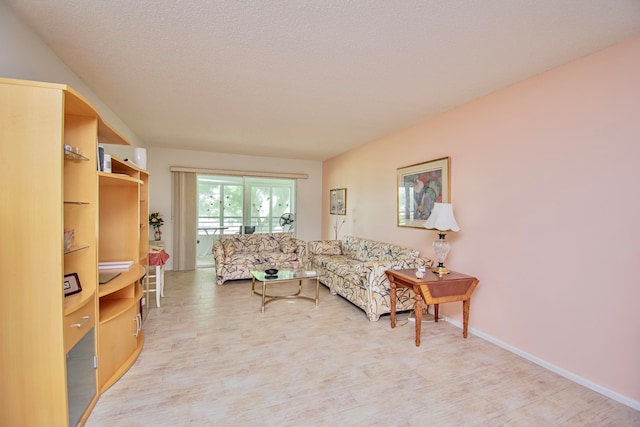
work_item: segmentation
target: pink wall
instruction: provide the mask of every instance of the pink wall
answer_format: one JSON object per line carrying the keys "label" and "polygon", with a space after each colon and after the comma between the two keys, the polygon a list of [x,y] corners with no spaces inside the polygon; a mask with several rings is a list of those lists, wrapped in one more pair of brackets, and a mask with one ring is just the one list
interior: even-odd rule
{"label": "pink wall", "polygon": [[[636,271],[640,257],[640,66],[640,38],[636,38],[501,90],[381,140],[375,141],[323,163],[323,238],[333,238],[333,217],[327,214],[329,188],[348,188],[347,220],[340,233],[400,244],[419,249],[424,256],[434,256],[430,244],[436,236],[432,231],[396,227],[396,168],[450,155],[452,201],[461,232],[448,235],[453,247],[446,264],[449,268],[476,276],[481,280],[472,304],[470,324],[475,331],[521,351],[625,401],[632,407],[640,408],[640,270]],[[461,322],[461,309],[457,304],[442,307],[444,315]]]}

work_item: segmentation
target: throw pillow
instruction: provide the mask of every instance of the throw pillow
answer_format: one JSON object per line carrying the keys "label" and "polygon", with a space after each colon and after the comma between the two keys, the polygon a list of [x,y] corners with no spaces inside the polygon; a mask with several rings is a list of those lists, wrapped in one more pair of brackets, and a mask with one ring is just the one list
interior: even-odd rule
{"label": "throw pillow", "polygon": [[329,240],[327,241],[322,241],[320,251],[319,253],[327,255],[342,255],[341,244],[341,240]]}
{"label": "throw pillow", "polygon": [[283,240],[280,244],[280,249],[283,253],[288,254],[295,252],[297,248],[297,244],[292,240],[290,239],[286,239],[288,240]]}

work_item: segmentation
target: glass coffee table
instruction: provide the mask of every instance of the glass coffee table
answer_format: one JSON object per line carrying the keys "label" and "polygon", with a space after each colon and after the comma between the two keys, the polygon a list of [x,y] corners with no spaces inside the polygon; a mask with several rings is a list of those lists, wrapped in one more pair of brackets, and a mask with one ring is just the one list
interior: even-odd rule
{"label": "glass coffee table", "polygon": [[[262,298],[261,311],[264,312],[266,304],[275,300],[288,299],[303,299],[315,302],[316,307],[319,303],[319,277],[316,271],[301,264],[298,268],[293,268],[289,266],[281,267],[269,265],[263,265],[251,270],[252,278],[252,294],[258,295]],[[298,289],[294,294],[282,295],[273,295],[267,294],[267,286],[269,286],[298,281]],[[301,294],[302,292],[302,281],[307,279],[316,280],[315,298]],[[262,283],[262,292],[256,289],[256,282]],[[277,269],[277,274],[270,274],[266,271],[270,269]]]}

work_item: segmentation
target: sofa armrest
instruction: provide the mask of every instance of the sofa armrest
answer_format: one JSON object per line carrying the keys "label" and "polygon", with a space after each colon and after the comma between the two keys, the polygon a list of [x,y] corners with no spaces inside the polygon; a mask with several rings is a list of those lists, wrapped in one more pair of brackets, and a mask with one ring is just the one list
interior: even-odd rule
{"label": "sofa armrest", "polygon": [[225,257],[224,247],[223,246],[218,239],[213,244],[212,248],[212,252],[215,262],[216,266],[219,265],[223,265]]}
{"label": "sofa armrest", "polygon": [[415,261],[415,267],[411,267],[411,268],[424,267],[431,268],[433,265],[433,260],[427,258],[417,257]]}
{"label": "sofa armrest", "polygon": [[305,260],[307,245],[305,241],[300,239],[293,238],[292,240],[293,240],[297,247],[296,248],[295,252],[297,255],[297,260],[301,262]]}

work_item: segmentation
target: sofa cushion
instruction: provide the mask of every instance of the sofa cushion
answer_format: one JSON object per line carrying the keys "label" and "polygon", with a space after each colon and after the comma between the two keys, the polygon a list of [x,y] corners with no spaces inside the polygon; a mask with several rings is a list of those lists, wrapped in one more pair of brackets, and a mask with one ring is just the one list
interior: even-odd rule
{"label": "sofa cushion", "polygon": [[360,284],[361,280],[360,279],[365,277],[365,274],[359,273],[365,270],[357,267],[363,262],[341,255],[320,255],[314,258],[314,262],[330,272],[346,279]]}
{"label": "sofa cushion", "polygon": [[309,252],[315,255],[342,255],[342,248],[341,241],[337,240],[325,240],[323,241],[312,241],[308,243],[309,247]]}
{"label": "sofa cushion", "polygon": [[314,265],[315,264],[332,271],[336,268],[336,265],[340,264],[349,265],[354,262],[359,262],[348,257],[344,255],[336,255],[316,254],[313,258]]}
{"label": "sofa cushion", "polygon": [[280,249],[282,253],[287,254],[291,254],[295,252],[297,248],[297,244],[291,239],[287,239],[280,242]]}
{"label": "sofa cushion", "polygon": [[388,244],[363,240],[360,247],[360,261],[388,261],[392,259],[388,249],[389,245]]}
{"label": "sofa cushion", "polygon": [[293,252],[291,253],[286,253],[279,251],[272,251],[270,252],[264,252],[259,254],[261,258],[261,263],[272,264],[277,265],[281,263],[293,261],[297,260],[297,254]]}
{"label": "sofa cushion", "polygon": [[387,243],[374,241],[350,236],[345,236],[343,244],[344,254],[352,258],[362,261],[382,261],[389,262],[399,259],[410,258],[414,258],[418,257],[419,252],[413,249],[403,247]]}
{"label": "sofa cushion", "polygon": [[237,247],[236,246],[235,242],[233,240],[227,239],[222,242],[225,254],[228,256],[233,256],[236,252]]}
{"label": "sofa cushion", "polygon": [[369,244],[363,246],[363,253],[365,257],[362,261],[377,261],[390,262],[396,260],[417,257],[418,252],[412,249],[402,247],[390,244],[375,242],[369,242]]}
{"label": "sofa cushion", "polygon": [[343,248],[343,254],[351,258],[355,258],[356,259],[361,260],[360,247],[362,239],[350,236],[345,236],[342,246]]}
{"label": "sofa cushion", "polygon": [[415,249],[409,248],[405,248],[398,246],[390,245],[389,251],[391,259],[416,259],[419,255],[419,251]]}
{"label": "sofa cushion", "polygon": [[[262,252],[265,251],[273,251],[280,250],[280,240],[273,235],[269,235],[259,239],[258,250]],[[253,236],[259,236],[258,234]]]}
{"label": "sofa cushion", "polygon": [[252,253],[266,251],[272,251],[279,250],[281,241],[292,239],[292,233],[278,233],[274,234],[262,234],[240,235],[224,235],[219,238],[224,247],[225,242],[232,241],[235,245],[237,253]]}
{"label": "sofa cushion", "polygon": [[275,248],[270,244],[268,248],[264,247],[263,243],[266,239],[262,240],[261,236],[252,234],[253,235],[238,235],[235,240],[238,252],[245,253],[253,253],[258,252],[261,250],[272,250]]}
{"label": "sofa cushion", "polygon": [[245,253],[236,253],[228,258],[229,260],[228,265],[242,266],[243,268],[260,263],[261,259],[257,254]]}

